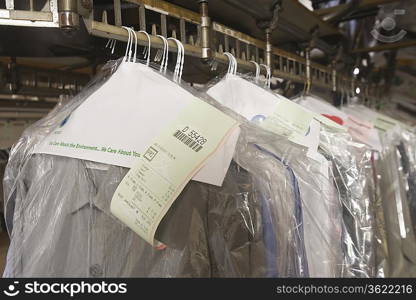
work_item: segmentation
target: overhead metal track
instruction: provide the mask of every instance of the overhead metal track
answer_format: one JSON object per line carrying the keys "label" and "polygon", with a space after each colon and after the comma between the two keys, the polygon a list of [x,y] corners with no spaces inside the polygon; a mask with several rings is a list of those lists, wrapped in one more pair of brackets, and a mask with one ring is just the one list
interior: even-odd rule
{"label": "overhead metal track", "polygon": [[10,63],[4,64],[0,62],[0,73],[2,74],[0,90],[0,99],[20,100],[31,99],[35,101],[46,99],[58,99],[60,95],[72,95],[77,93],[87,84],[90,79],[89,75],[65,71],[51,70],[21,65],[15,61],[11,61]]}
{"label": "overhead metal track", "polygon": [[[33,1],[25,0],[5,0],[6,9],[0,9],[0,25],[18,26],[41,27],[59,27],[58,12],[58,0],[51,0],[45,1],[45,5],[42,7],[36,7],[33,5]],[[15,2],[19,5],[22,9],[15,9]]]}
{"label": "overhead metal track", "polygon": [[[157,28],[157,34],[166,34],[168,30],[166,20],[169,16],[170,21],[176,20],[178,24],[184,24],[186,30],[175,29],[171,26],[171,33],[176,32],[186,35],[179,38],[184,42],[185,54],[192,57],[207,59],[209,56],[213,60],[227,65],[229,59],[222,53],[227,51],[232,53],[236,56],[240,71],[254,71],[254,66],[249,60],[253,60],[259,63],[265,63],[267,50],[266,42],[232,29],[216,22],[212,22],[210,29],[206,28],[207,22],[202,15],[164,1],[156,0],[127,0],[127,2],[136,4],[137,14],[140,18],[139,10],[144,8],[146,12],[150,11],[159,15],[159,24],[149,24],[144,20],[140,21],[140,27],[151,28]],[[271,47],[273,76],[301,83],[306,82],[306,58],[283,50],[276,47]],[[109,16],[109,10],[100,10],[94,5],[88,17],[84,17],[84,21],[90,34],[104,38],[127,41],[128,37],[127,31],[117,24],[109,24],[108,19],[100,17],[104,14]],[[324,66],[311,62],[311,85],[332,90],[334,89],[333,78],[334,74],[332,66]],[[356,81],[350,76],[338,73],[336,77],[337,86],[339,90],[351,90],[358,86],[363,90],[369,90],[368,97],[372,97],[377,87],[370,88],[360,81]],[[163,48],[163,40],[151,34],[151,43],[154,48]],[[147,38],[144,34],[137,32],[139,45],[147,46]],[[115,15],[121,15],[119,6],[115,5],[112,11]],[[209,30],[210,42],[202,35],[205,30]],[[176,43],[169,41],[170,50],[176,51]],[[196,26],[197,30],[190,30],[191,26]],[[122,17],[121,24],[127,25]],[[207,54],[210,49],[210,55]]]}
{"label": "overhead metal track", "polygon": [[[309,41],[312,35],[311,31],[306,33],[297,27],[288,17],[300,11],[305,13],[305,19],[309,20],[306,28],[318,22],[320,35],[315,39],[315,46],[329,52],[334,50],[318,37],[338,34],[337,30],[332,26],[318,18],[296,1],[282,1],[282,9],[285,17],[278,18],[277,27],[269,36],[269,44],[265,40],[266,33],[263,30],[263,38],[259,39],[210,20],[207,1],[202,1],[200,13],[160,0],[115,0],[111,1],[73,0],[49,0],[40,13],[45,17],[47,13],[47,21],[41,21],[31,17],[26,20],[43,27],[47,26],[60,27],[67,30],[72,30],[82,26],[82,20],[89,34],[99,37],[127,41],[128,33],[122,26],[134,26],[135,31],[146,30],[151,36],[151,43],[153,48],[163,48],[163,42],[156,34],[176,37],[183,42],[186,55],[204,60],[210,67],[212,62],[228,64],[228,58],[222,53],[227,51],[232,53],[236,56],[240,71],[254,71],[254,65],[249,61],[253,60],[259,63],[269,63],[274,76],[300,83],[305,83],[307,79],[306,59],[301,56],[275,47],[282,30],[291,31],[286,37],[304,35],[300,40]],[[335,80],[337,90],[352,90],[356,86],[360,86],[362,90],[370,90],[363,81],[356,81],[348,74],[337,73],[334,81],[334,70],[332,66],[325,66],[310,62],[310,78],[312,86],[333,90]],[[13,0],[8,0],[7,13],[0,11],[0,21],[15,22],[15,25],[28,26],[13,19],[17,17]],[[27,15],[34,13],[41,18],[30,0],[26,11]],[[144,34],[138,33],[138,43],[144,47],[147,43],[147,39]],[[264,15],[264,10],[260,13],[258,7],[249,13],[259,16]],[[170,49],[176,52],[176,43],[169,41]],[[188,1],[175,1],[184,5],[192,3]],[[366,0],[361,2],[375,3],[375,0]],[[370,92],[368,97],[377,97]],[[253,10],[253,4],[246,8]],[[48,25],[35,22],[49,22]],[[262,0],[262,3],[270,3],[266,0]],[[241,1],[232,1],[236,5]],[[210,74],[214,76],[213,67]],[[280,30],[280,34],[273,35]],[[299,41],[298,37],[292,41]]]}

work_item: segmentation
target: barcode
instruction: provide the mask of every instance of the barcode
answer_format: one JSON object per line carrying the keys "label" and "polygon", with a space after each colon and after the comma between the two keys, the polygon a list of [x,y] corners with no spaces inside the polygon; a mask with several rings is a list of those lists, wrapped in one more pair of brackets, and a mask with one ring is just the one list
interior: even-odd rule
{"label": "barcode", "polygon": [[174,135],[174,137],[175,137],[190,148],[196,152],[199,152],[203,147],[200,145],[195,141],[179,130],[177,130]]}

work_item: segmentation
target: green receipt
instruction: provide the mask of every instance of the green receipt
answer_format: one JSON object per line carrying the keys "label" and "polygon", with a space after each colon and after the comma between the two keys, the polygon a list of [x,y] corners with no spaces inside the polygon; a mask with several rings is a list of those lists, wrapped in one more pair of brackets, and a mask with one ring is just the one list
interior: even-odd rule
{"label": "green receipt", "polygon": [[230,134],[239,125],[236,121],[208,104],[199,100],[195,101],[179,114],[177,119],[158,136],[154,140],[144,153],[126,175],[114,193],[111,203],[111,213],[124,223],[146,241],[154,246],[161,245],[154,237],[156,230],[160,222],[176,198],[198,170],[202,167],[207,159],[220,147]]}
{"label": "green receipt", "polygon": [[262,126],[266,129],[273,132],[278,133],[280,132],[282,127],[284,127],[288,130],[292,131],[297,135],[304,136],[308,133],[310,125],[314,117],[314,114],[304,109],[297,104],[291,101],[283,100],[278,103],[276,110],[264,120]]}
{"label": "green receipt", "polygon": [[284,130],[292,132],[290,139],[294,142],[306,146],[304,138],[309,132],[312,120],[314,119],[327,126],[335,130],[346,131],[346,128],[325,117],[310,111],[304,108],[298,104],[289,100],[282,99],[279,103],[276,110],[263,121],[262,125],[265,129],[281,135],[284,131]]}

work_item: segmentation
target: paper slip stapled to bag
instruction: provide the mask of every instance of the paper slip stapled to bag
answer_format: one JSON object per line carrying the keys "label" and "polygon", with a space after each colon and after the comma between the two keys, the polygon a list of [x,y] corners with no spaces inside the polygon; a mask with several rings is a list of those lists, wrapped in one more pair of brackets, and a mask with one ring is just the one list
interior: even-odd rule
{"label": "paper slip stapled to bag", "polygon": [[185,186],[197,172],[218,149],[238,125],[236,121],[205,102],[194,100],[178,115],[177,119],[171,122],[161,134],[153,139],[144,153],[136,162],[121,182],[115,192],[111,202],[111,213],[114,215],[146,241],[154,246],[159,246],[160,242],[155,240],[155,235],[157,228],[163,217]]}

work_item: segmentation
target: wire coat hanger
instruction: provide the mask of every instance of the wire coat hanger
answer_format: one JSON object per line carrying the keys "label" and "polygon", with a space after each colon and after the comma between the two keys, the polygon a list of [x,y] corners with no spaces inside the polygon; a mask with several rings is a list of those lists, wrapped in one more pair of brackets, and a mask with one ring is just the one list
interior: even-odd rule
{"label": "wire coat hanger", "polygon": [[259,82],[260,70],[260,65],[256,62],[253,60],[249,61],[254,64],[256,68],[255,75],[255,82],[257,83]]}
{"label": "wire coat hanger", "polygon": [[175,38],[174,38],[171,37],[166,40],[172,40],[176,43],[178,52],[176,66],[175,65],[174,76],[174,81],[180,84],[182,75],[184,62],[184,47],[182,43],[178,40]]}

